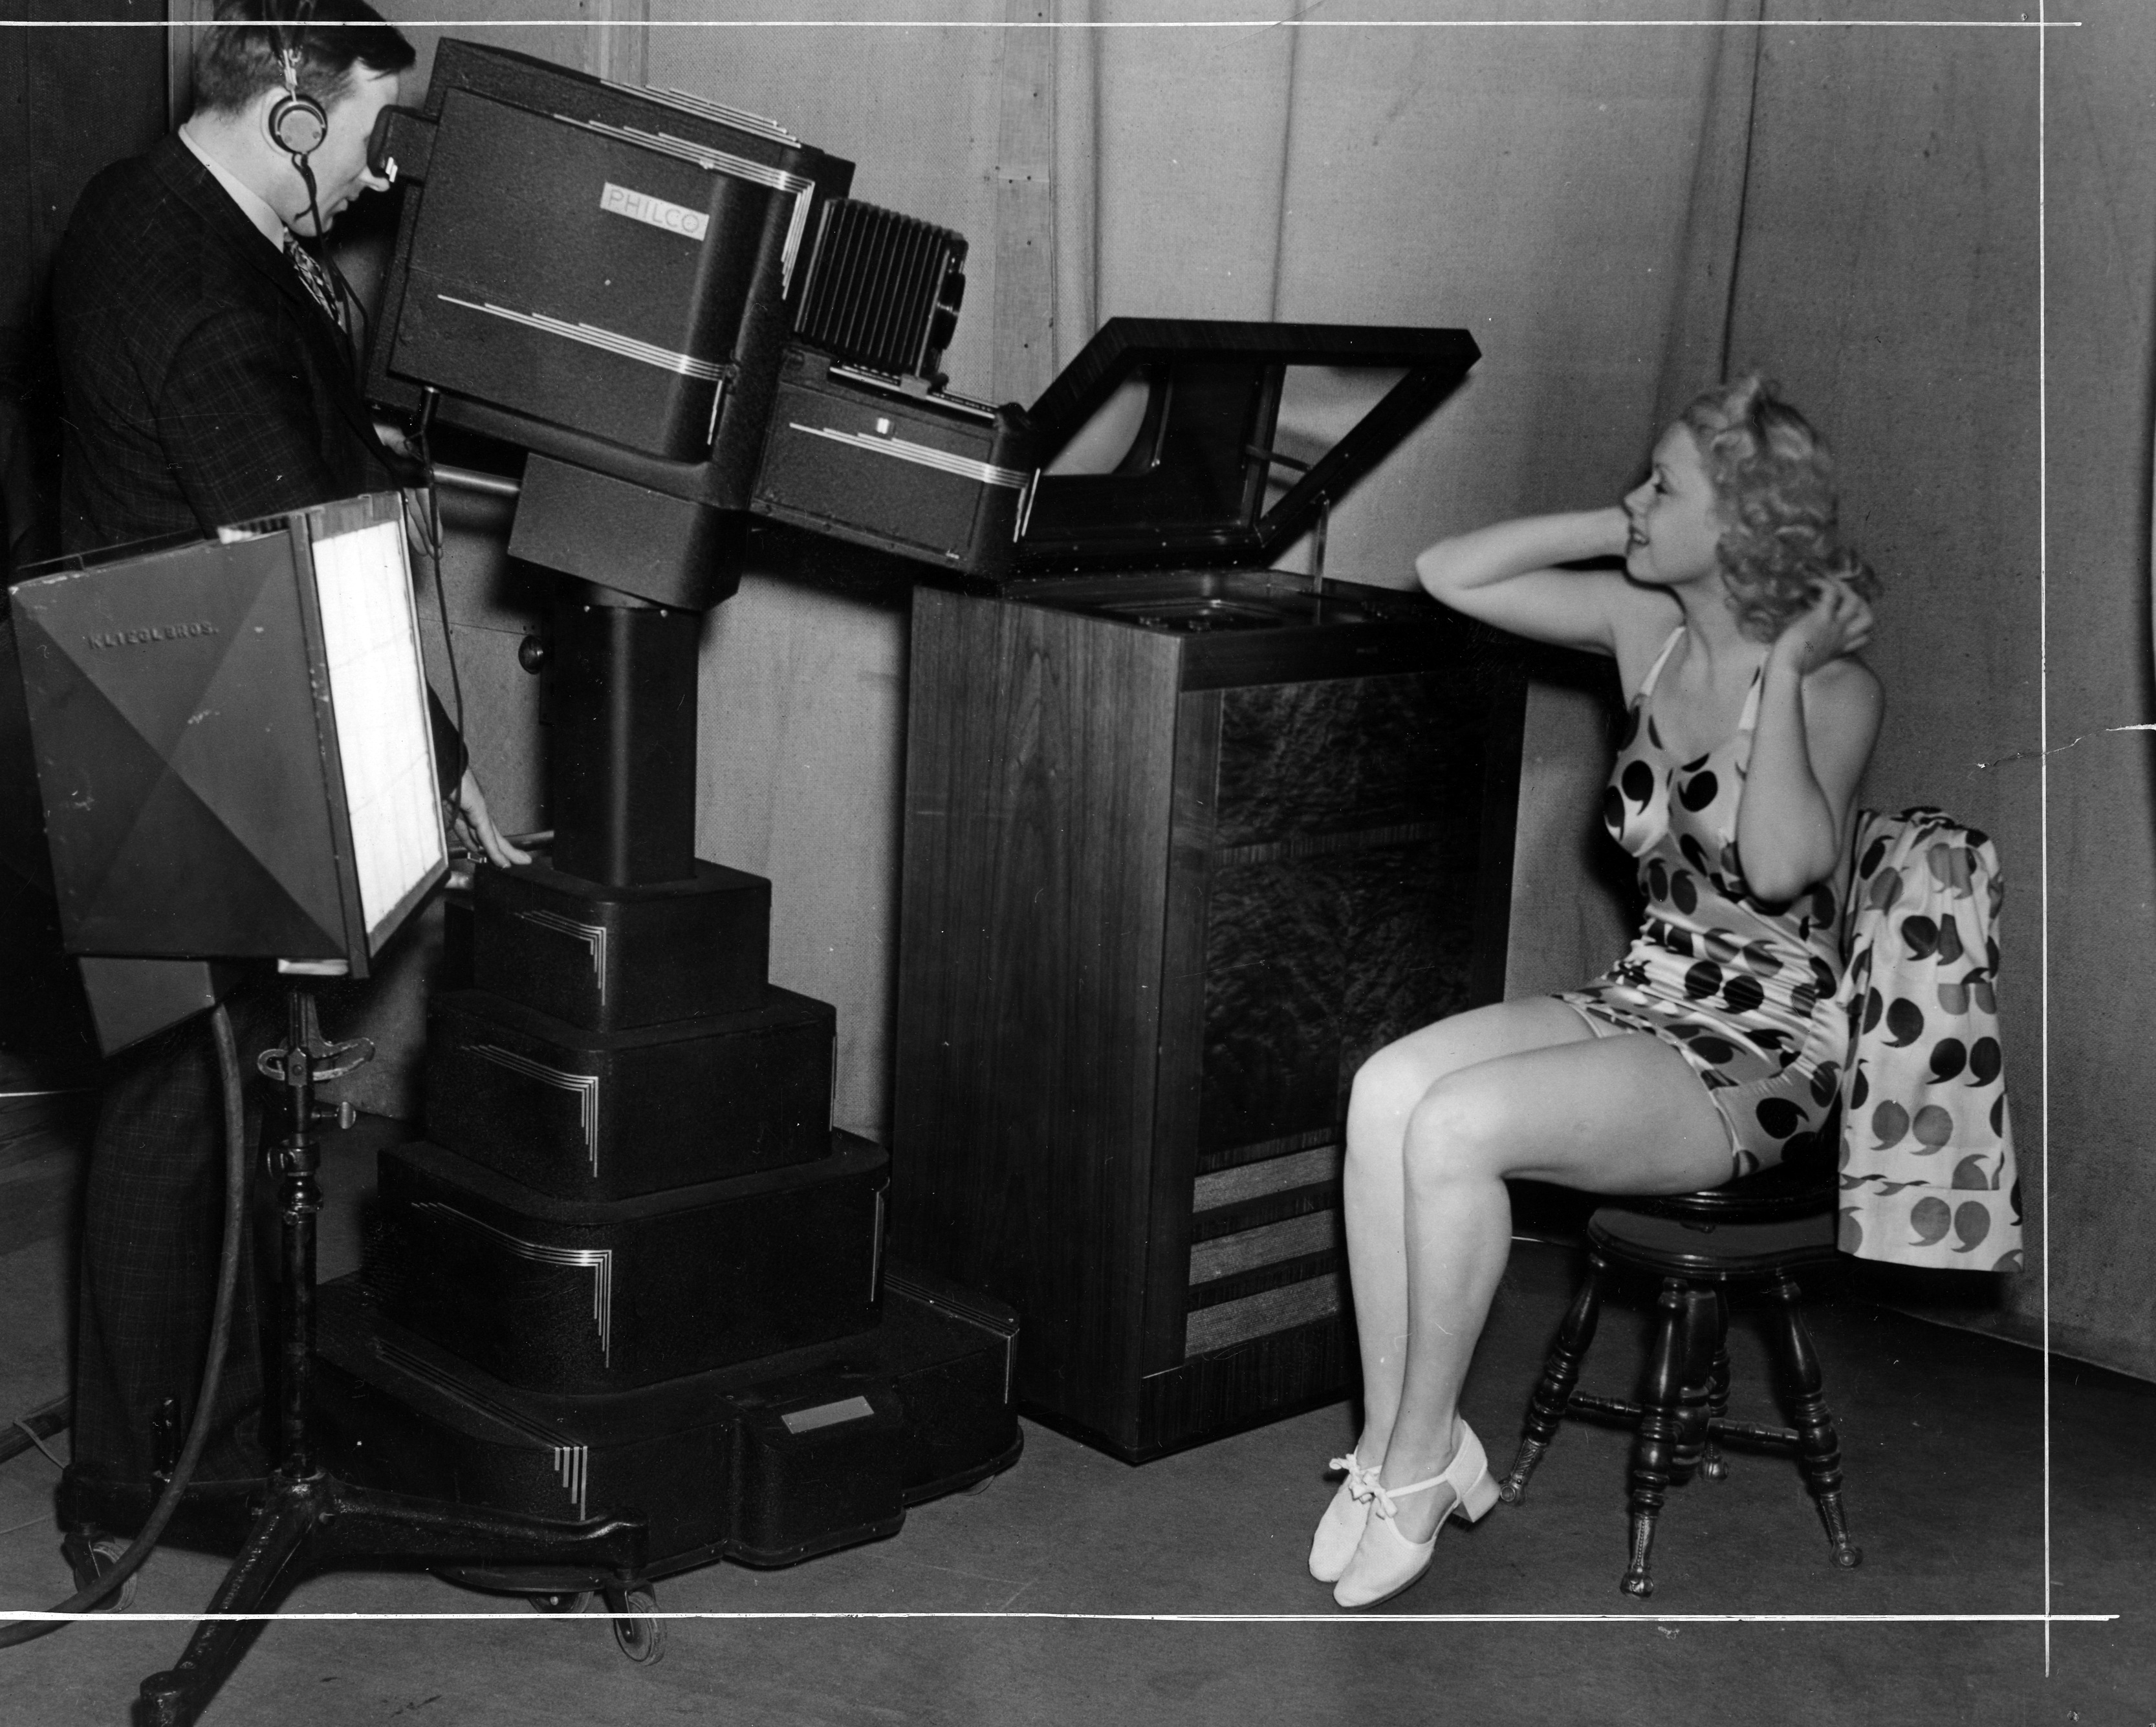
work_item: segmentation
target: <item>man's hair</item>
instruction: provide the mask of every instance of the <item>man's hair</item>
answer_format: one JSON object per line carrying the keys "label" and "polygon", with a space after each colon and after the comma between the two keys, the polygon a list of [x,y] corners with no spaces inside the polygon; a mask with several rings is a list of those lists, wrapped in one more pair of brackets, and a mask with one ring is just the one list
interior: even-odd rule
{"label": "man's hair", "polygon": [[1708,391],[1696,398],[1679,417],[1695,438],[1722,526],[1717,553],[1743,635],[1770,643],[1790,621],[1810,607],[1822,582],[1843,582],[1868,601],[1877,597],[1881,586],[1875,571],[1840,538],[1834,463],[1825,443],[1801,413],[1780,397],[1775,385],[1754,373]]}
{"label": "man's hair", "polygon": [[264,90],[284,88],[283,52],[288,44],[299,54],[299,90],[327,109],[351,89],[355,64],[377,74],[403,71],[415,63],[415,51],[403,36],[362,0],[320,0],[302,25],[293,21],[305,8],[295,0],[220,0],[213,24],[196,28],[192,58],[194,101],[198,110],[230,114],[243,109]]}

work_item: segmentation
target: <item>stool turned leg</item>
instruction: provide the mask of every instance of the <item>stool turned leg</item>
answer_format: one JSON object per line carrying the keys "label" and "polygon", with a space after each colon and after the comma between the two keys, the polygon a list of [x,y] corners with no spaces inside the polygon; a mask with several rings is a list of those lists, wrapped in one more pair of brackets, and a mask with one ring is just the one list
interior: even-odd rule
{"label": "stool turned leg", "polygon": [[1801,1468],[1818,1509],[1836,1566],[1852,1568],[1861,1562],[1861,1552],[1851,1541],[1841,1495],[1842,1481],[1838,1438],[1824,1398],[1820,1366],[1799,1310],[1800,1292],[1786,1271],[1777,1273],[1773,1290],[1777,1324],[1772,1328],[1789,1396],[1790,1416],[1799,1433]]}
{"label": "stool turned leg", "polygon": [[1679,1402],[1686,1361],[1687,1291],[1681,1279],[1665,1279],[1658,1300],[1656,1335],[1640,1396],[1641,1417],[1631,1460],[1630,1501],[1631,1531],[1630,1560],[1620,1587],[1625,1592],[1645,1599],[1653,1592],[1649,1562],[1656,1523],[1672,1480],[1679,1436]]}
{"label": "stool turned leg", "polygon": [[1732,1366],[1727,1350],[1728,1306],[1725,1290],[1718,1284],[1712,1289],[1712,1350],[1707,1403],[1709,1426],[1699,1468],[1702,1477],[1716,1483],[1727,1478],[1727,1465],[1716,1437],[1716,1425],[1727,1417]]}
{"label": "stool turned leg", "polygon": [[1712,1360],[1717,1340],[1713,1286],[1686,1286],[1684,1294],[1681,1369],[1676,1411],[1676,1435],[1671,1473],[1676,1482],[1688,1481],[1702,1465],[1709,1448],[1712,1384]]}
{"label": "stool turned leg", "polygon": [[1577,1383],[1584,1355],[1593,1340],[1598,1324],[1602,1280],[1608,1267],[1599,1253],[1590,1253],[1586,1275],[1564,1317],[1530,1403],[1523,1438],[1512,1470],[1500,1484],[1500,1497],[1507,1504],[1518,1504],[1522,1498],[1530,1477],[1556,1436]]}

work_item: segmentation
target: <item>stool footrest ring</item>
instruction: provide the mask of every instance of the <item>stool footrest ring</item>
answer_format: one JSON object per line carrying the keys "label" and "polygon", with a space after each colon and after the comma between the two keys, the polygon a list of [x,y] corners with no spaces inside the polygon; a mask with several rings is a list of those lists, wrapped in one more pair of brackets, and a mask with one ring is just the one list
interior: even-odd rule
{"label": "stool footrest ring", "polygon": [[[1706,1424],[1707,1438],[1741,1446],[1756,1446],[1795,1452],[1801,1449],[1802,1436],[1792,1428],[1712,1417]],[[1571,1396],[1564,1413],[1568,1418],[1605,1419],[1635,1427],[1643,1417],[1642,1405],[1635,1402],[1577,1392]]]}

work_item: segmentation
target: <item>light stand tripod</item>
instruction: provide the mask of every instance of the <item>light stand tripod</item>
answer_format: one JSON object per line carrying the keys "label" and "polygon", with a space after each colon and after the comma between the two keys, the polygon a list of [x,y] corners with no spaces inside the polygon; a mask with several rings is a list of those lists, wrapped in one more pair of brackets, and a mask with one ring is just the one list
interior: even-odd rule
{"label": "light stand tripod", "polygon": [[136,1716],[146,1727],[183,1727],[193,1722],[262,1630],[264,1619],[218,1617],[267,1613],[305,1575],[341,1565],[412,1562],[425,1565],[552,1566],[616,1578],[624,1588],[642,1573],[646,1529],[641,1521],[612,1517],[568,1525],[345,1484],[321,1468],[315,1460],[310,1427],[315,1341],[316,1219],[320,1208],[318,1121],[336,1113],[315,1101],[316,1084],[366,1060],[372,1050],[340,1067],[357,1045],[328,1045],[321,1038],[311,990],[296,982],[288,991],[286,1042],[260,1057],[261,1071],[286,1086],[290,1126],[274,1155],[279,1182],[283,1276],[279,1405],[281,1450],[251,1532],[175,1666],[142,1682]]}

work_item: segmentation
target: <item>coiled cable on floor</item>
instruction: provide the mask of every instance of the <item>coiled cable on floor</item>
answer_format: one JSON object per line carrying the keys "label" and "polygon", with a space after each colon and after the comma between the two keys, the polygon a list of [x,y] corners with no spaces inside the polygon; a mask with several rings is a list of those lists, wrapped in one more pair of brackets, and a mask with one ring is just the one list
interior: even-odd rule
{"label": "coiled cable on floor", "polygon": [[[119,1589],[146,1560],[176,1510],[206,1445],[213,1422],[214,1400],[228,1351],[240,1259],[246,1245],[245,1201],[248,1173],[242,1075],[232,1023],[222,1003],[211,1009],[210,1024],[218,1057],[227,1148],[223,1243],[210,1335],[192,1422],[172,1474],[142,1529],[110,1570],[95,1581],[48,1611],[56,1614],[83,1614]],[[67,1619],[24,1622],[0,1630],[0,1649],[18,1646],[60,1628]]]}

